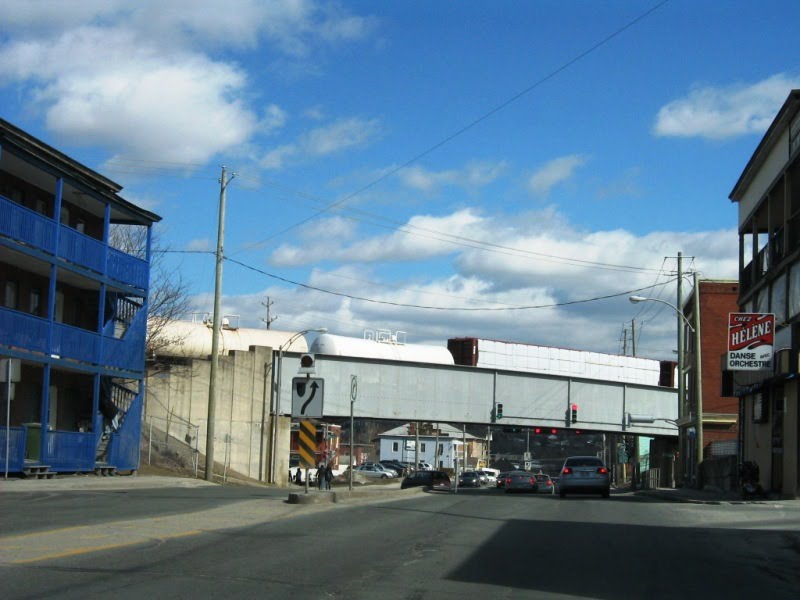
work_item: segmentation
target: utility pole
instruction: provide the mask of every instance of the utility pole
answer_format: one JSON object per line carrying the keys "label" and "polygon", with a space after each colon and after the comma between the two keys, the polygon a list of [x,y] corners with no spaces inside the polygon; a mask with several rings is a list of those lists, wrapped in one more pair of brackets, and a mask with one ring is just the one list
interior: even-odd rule
{"label": "utility pole", "polygon": [[633,318],[631,321],[631,336],[632,352],[632,356],[636,358],[636,338],[635,321]]}
{"label": "utility pole", "polygon": [[697,467],[699,470],[704,458],[703,412],[702,370],[700,308],[700,293],[698,273],[695,269],[693,274],[694,292],[694,355],[695,392],[697,419],[696,423],[697,461]]}
{"label": "utility pole", "polygon": [[623,352],[623,356],[627,356],[627,349],[628,335],[627,328],[623,327],[622,336]]}
{"label": "utility pole", "polygon": [[216,261],[214,306],[212,332],[212,344],[208,402],[205,479],[213,482],[215,430],[215,419],[217,388],[217,375],[219,359],[219,339],[221,324],[221,312],[220,308],[222,289],[222,272],[224,239],[226,189],[230,180],[227,178],[226,169],[223,165],[221,170]]}
{"label": "utility pole", "polygon": [[266,309],[266,318],[261,320],[266,324],[266,329],[269,330],[271,323],[275,321],[278,316],[270,318],[270,307],[275,303],[270,300],[270,297],[267,297],[267,301],[261,303]]}
{"label": "utility pole", "polygon": [[[678,382],[679,408],[681,418],[686,416],[687,410],[685,392],[684,366],[684,334],[682,296],[682,280],[683,276],[682,267],[682,253],[678,251],[677,258],[677,325],[678,329],[677,334]],[[682,448],[684,459],[684,463],[688,469],[690,463],[687,461],[688,453],[688,441],[686,437],[687,430],[683,428],[684,435],[680,436],[684,442],[686,447]]]}

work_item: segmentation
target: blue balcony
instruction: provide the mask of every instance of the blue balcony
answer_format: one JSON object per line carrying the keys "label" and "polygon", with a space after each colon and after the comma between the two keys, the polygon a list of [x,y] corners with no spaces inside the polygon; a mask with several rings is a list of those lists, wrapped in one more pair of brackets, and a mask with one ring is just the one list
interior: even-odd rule
{"label": "blue balcony", "polygon": [[[70,227],[58,224],[51,218],[41,215],[0,195],[0,236],[4,236],[20,244],[40,251],[86,269],[100,276],[105,273],[112,282],[116,282],[142,290],[148,290],[149,265],[146,261],[109,247],[101,241],[81,233]],[[58,231],[58,252],[56,252],[56,235]]]}
{"label": "blue balcony", "polygon": [[60,359],[134,372],[142,372],[144,367],[144,342],[146,330],[146,313],[142,309],[135,317],[122,339],[118,339],[61,323],[52,323],[52,346],[48,347],[50,324],[48,320],[11,309],[0,307],[0,345],[41,355],[54,355]]}

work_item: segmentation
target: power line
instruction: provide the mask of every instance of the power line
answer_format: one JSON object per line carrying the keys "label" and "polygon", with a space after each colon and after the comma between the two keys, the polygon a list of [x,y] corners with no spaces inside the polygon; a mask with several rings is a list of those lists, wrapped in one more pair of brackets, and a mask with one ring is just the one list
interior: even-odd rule
{"label": "power line", "polygon": [[491,312],[525,310],[552,308],[575,305],[620,297],[642,291],[650,287],[634,289],[586,299],[539,305],[527,305],[500,307],[447,307],[413,304],[382,300],[338,292],[315,286],[294,281],[289,279],[246,264],[230,257],[222,257],[227,261],[276,280],[306,289],[359,301],[408,308],[442,311],[485,312]]}
{"label": "power line", "polygon": [[[390,227],[381,223],[338,212],[340,217],[365,223],[382,228],[458,246],[523,258],[536,258],[541,261],[576,266],[589,266],[593,268],[626,272],[641,272],[660,273],[660,270],[629,265],[622,265],[553,255],[484,241],[399,222],[393,219],[365,211],[346,207],[336,207],[337,211],[346,210],[364,215],[370,218],[394,224]],[[231,254],[233,256],[254,248],[275,237],[270,237],[248,245]],[[324,204],[326,201],[307,193],[298,191],[291,191],[300,197]],[[243,188],[253,192],[258,191],[251,188]],[[258,180],[250,175],[250,179]]]}
{"label": "power line", "polygon": [[663,0],[563,64],[513,96],[421,152],[397,166],[390,169],[375,179],[312,215],[254,244],[257,245],[280,236],[345,203],[427,156],[507,107],[566,70],[644,19],[671,0]]}

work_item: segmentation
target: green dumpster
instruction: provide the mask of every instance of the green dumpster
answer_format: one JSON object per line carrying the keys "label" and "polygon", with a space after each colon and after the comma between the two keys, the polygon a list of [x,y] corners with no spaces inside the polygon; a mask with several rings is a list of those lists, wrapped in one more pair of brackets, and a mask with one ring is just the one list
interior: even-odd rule
{"label": "green dumpster", "polygon": [[26,448],[25,459],[30,460],[39,461],[40,457],[41,431],[41,423],[24,423],[23,425],[26,429]]}

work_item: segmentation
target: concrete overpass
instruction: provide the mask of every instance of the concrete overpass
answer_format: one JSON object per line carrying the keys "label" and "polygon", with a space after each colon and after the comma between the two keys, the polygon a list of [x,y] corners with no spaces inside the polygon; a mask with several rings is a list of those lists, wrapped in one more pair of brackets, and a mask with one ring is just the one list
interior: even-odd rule
{"label": "concrete overpass", "polygon": [[[504,426],[522,426],[569,427],[589,431],[677,437],[678,397],[676,389],[638,384],[463,366],[440,365],[321,355],[316,356],[316,376],[324,379],[324,417],[346,417],[350,415],[352,375],[357,378],[357,393],[353,408],[357,418],[478,424],[489,424],[498,404],[503,404],[503,417],[495,423]],[[291,415],[292,381],[300,367],[300,354],[284,354],[283,359],[278,414]],[[578,421],[573,425],[568,424],[570,406],[578,405]],[[636,415],[635,421],[626,427],[627,414]]]}

